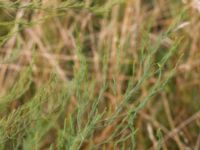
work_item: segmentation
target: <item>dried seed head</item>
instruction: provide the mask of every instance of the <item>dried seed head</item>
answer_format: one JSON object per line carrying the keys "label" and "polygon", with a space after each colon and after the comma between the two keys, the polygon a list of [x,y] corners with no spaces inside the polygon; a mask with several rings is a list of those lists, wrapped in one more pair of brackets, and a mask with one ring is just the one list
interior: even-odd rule
{"label": "dried seed head", "polygon": [[190,6],[191,7],[199,12],[200,12],[200,0],[182,0],[183,3]]}
{"label": "dried seed head", "polygon": [[193,8],[199,11],[200,14],[200,0],[193,0],[191,4]]}

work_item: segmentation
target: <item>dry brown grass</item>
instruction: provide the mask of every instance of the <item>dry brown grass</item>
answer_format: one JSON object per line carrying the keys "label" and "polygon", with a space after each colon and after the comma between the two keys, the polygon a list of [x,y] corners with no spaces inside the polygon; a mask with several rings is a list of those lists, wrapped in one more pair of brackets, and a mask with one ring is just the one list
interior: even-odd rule
{"label": "dry brown grass", "polygon": [[[144,109],[140,111],[135,123],[135,128],[139,129],[136,135],[137,150],[150,149],[156,149],[158,142],[156,133],[157,129],[161,129],[163,133],[163,149],[179,149],[183,150],[188,149],[200,150],[200,63],[200,18],[199,7],[192,2],[185,2],[165,0],[158,0],[154,2],[143,0],[127,0],[124,4],[114,5],[108,17],[98,16],[87,10],[68,10],[61,16],[50,17],[30,27],[28,27],[10,37],[0,48],[1,58],[6,59],[11,57],[13,52],[19,45],[20,49],[19,56],[13,62],[0,64],[0,96],[5,94],[8,90],[15,82],[20,72],[28,65],[33,63],[33,77],[34,85],[36,89],[48,80],[51,72],[56,72],[66,85],[73,78],[80,66],[80,62],[77,55],[77,52],[81,45],[89,67],[90,77],[95,77],[100,86],[103,80],[102,71],[102,53],[107,50],[109,54],[109,65],[107,73],[108,77],[108,83],[112,83],[114,77],[116,81],[116,94],[113,93],[111,87],[106,91],[105,96],[111,113],[115,111],[123,96],[127,85],[127,81],[131,79],[135,83],[141,78],[142,71],[138,63],[141,58],[139,55],[142,39],[149,21],[154,20],[150,31],[148,35],[152,43],[155,43],[159,37],[159,33],[165,31],[170,25],[176,21],[178,14],[182,9],[186,9],[186,16],[177,25],[172,35],[163,40],[159,51],[167,50],[174,42],[178,38],[183,38],[176,53],[170,61],[170,66],[175,66],[179,60],[175,75],[170,81],[168,86],[154,97],[147,105]],[[23,19],[31,21],[36,21],[44,18],[51,13],[42,10],[20,9],[16,10],[12,9],[5,9],[1,11],[0,18],[7,20],[14,20]],[[108,138],[112,133],[114,128],[121,120],[120,118],[112,124],[97,132],[93,142],[97,145]],[[133,105],[137,104],[141,99],[147,97],[149,86],[155,83],[156,78],[151,78],[143,85],[139,94]],[[42,6],[56,7],[60,4],[60,0],[41,0]],[[136,64],[137,70],[133,77],[129,70],[131,64]],[[72,111],[77,102],[76,97],[72,97],[72,101],[69,110]],[[16,25],[9,29],[11,33],[19,29],[21,25]],[[15,102],[10,105],[11,110],[22,104]],[[113,142],[109,142],[106,149],[113,149]],[[29,0],[24,0],[19,3],[29,3]],[[91,0],[85,0],[90,6]],[[99,91],[100,87],[95,87],[95,90]],[[51,12],[53,16],[57,12]],[[129,39],[127,45],[127,36]],[[119,51],[119,45],[122,51]],[[108,3],[113,0],[105,2]],[[120,69],[119,64],[122,66]]]}

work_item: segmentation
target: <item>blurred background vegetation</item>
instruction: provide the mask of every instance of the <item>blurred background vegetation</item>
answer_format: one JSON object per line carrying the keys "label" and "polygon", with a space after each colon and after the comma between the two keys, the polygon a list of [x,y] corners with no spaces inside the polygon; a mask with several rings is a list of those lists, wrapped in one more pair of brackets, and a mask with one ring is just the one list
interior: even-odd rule
{"label": "blurred background vegetation", "polygon": [[140,150],[151,149],[188,150],[200,150],[200,1],[196,0],[91,0],[0,0],[0,145],[1,149],[99,149],[136,149]]}

